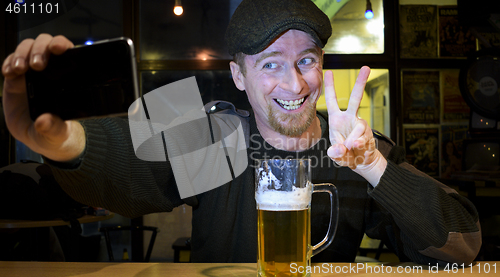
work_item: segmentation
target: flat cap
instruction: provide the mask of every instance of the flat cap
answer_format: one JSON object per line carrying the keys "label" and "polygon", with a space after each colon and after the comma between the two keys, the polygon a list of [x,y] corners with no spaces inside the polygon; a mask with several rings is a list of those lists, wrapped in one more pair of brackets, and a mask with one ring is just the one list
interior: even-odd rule
{"label": "flat cap", "polygon": [[331,25],[328,16],[324,13],[310,0],[243,0],[235,11],[229,23],[225,36],[225,41],[230,55],[242,52],[249,55],[253,55],[258,53],[265,49],[277,36],[290,29],[295,29],[303,31],[311,35],[319,47],[323,48],[331,35],[332,31]]}

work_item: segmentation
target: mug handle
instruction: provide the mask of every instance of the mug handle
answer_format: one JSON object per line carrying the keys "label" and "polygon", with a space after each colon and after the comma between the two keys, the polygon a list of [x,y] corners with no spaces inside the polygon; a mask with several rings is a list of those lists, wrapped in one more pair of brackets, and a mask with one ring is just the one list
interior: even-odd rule
{"label": "mug handle", "polygon": [[[312,251],[312,256],[316,255],[328,247],[332,242],[336,232],[338,224],[339,212],[339,205],[338,194],[336,186],[332,184],[328,183],[321,184],[314,184],[313,193],[318,192],[326,192],[329,194],[331,207],[329,227],[326,236],[319,243],[313,246]],[[332,228],[333,215],[335,211],[336,213],[335,224]]]}

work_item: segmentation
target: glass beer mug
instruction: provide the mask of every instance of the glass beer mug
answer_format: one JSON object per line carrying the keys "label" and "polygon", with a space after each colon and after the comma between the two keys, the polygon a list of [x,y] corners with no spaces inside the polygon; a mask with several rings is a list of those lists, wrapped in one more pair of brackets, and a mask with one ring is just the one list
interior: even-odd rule
{"label": "glass beer mug", "polygon": [[[258,213],[258,276],[309,276],[307,270],[311,264],[311,257],[328,247],[333,240],[337,226],[338,216],[338,196],[336,187],[332,184],[311,184],[310,159],[271,159],[267,160],[257,160],[255,170],[256,182],[255,195]],[[329,228],[325,238],[315,246],[311,246],[311,224],[310,211],[312,192],[326,192],[330,194],[330,204],[331,208]],[[334,217],[335,222],[331,222]]]}

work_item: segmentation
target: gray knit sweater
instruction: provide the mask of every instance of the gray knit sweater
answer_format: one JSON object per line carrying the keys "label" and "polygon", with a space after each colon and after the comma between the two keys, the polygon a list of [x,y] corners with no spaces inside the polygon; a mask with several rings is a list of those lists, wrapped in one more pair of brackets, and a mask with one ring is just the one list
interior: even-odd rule
{"label": "gray knit sweater", "polygon": [[[482,243],[476,209],[468,200],[442,184],[418,171],[406,162],[404,150],[376,134],[379,149],[388,160],[388,166],[375,189],[363,178],[348,168],[339,168],[325,155],[329,145],[327,120],[319,114],[324,139],[313,148],[300,152],[288,152],[275,149],[264,141],[259,133],[253,116],[245,118],[250,124],[249,165],[254,158],[273,157],[312,158],[312,183],[333,183],[338,187],[340,203],[339,224],[334,242],[324,251],[313,258],[313,262],[326,261],[353,262],[364,233],[370,237],[380,239],[397,254],[401,261],[411,261],[424,264],[442,262],[470,263],[476,256]],[[150,213],[171,211],[175,207],[185,203],[193,206],[192,262],[256,262],[257,253],[257,216],[254,195],[254,173],[251,167],[231,182],[212,190],[188,199],[180,199],[173,174],[168,162],[148,162],[140,160],[135,156],[127,121],[119,118],[107,118],[82,121],[87,137],[86,149],[78,164],[72,168],[62,164],[50,163],[59,182],[65,191],[78,201],[89,205],[102,207],[131,218]],[[312,205],[312,244],[319,242],[327,232],[329,201],[326,195],[314,194]]]}

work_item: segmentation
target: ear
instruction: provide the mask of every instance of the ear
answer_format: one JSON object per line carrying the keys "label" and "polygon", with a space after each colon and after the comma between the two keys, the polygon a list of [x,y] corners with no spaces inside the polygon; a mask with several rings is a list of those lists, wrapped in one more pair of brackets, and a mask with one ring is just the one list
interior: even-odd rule
{"label": "ear", "polygon": [[231,61],[230,64],[230,68],[232,75],[233,80],[236,86],[240,91],[244,91],[245,89],[244,82],[244,78],[245,78],[242,73],[238,64],[233,61]]}

